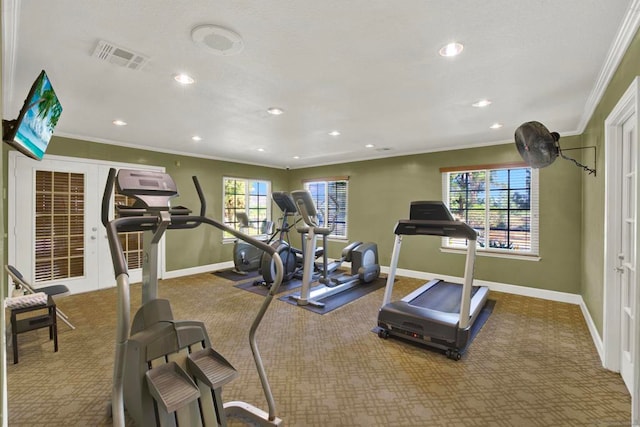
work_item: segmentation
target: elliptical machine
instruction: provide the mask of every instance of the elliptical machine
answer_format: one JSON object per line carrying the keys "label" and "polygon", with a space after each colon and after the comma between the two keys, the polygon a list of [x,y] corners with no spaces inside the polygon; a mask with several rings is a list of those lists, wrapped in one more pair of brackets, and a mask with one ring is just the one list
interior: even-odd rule
{"label": "elliptical machine", "polygon": [[[121,169],[110,169],[102,202],[102,222],[106,228],[117,284],[118,293],[116,338],[111,409],[114,426],[125,426],[125,409],[139,426],[207,425],[226,426],[227,416],[239,416],[261,426],[279,426],[283,421],[276,416],[274,400],[257,346],[256,332],[281,282],[283,269],[279,255],[268,245],[205,216],[206,203],[197,178],[192,177],[201,203],[200,215],[190,215],[191,211],[184,207],[171,208],[169,201],[178,194],[173,180],[167,173]],[[245,402],[238,401],[222,403],[222,387],[239,374],[227,360],[213,349],[203,323],[198,321],[174,321],[169,300],[158,298],[158,243],[167,229],[193,229],[202,224],[211,225],[271,254],[275,265],[276,275],[274,283],[259,309],[249,331],[249,342],[264,394],[269,408],[268,413]],[[142,305],[137,311],[130,328],[130,291],[127,264],[118,233],[125,231],[144,231],[144,251]],[[119,193],[137,199],[133,207],[118,207],[119,218],[109,220],[109,206],[115,183]]]}
{"label": "elliptical machine", "polygon": [[[309,190],[296,190],[291,193],[299,213],[308,227],[308,234],[306,234],[306,253],[310,254],[315,252],[317,235],[322,235],[324,249],[323,256],[322,274],[319,286],[311,291],[311,284],[314,280],[314,258],[305,256],[304,263],[302,285],[300,293],[292,293],[289,297],[295,300],[298,305],[312,305],[318,307],[324,307],[324,303],[320,300],[350,289],[360,284],[369,283],[378,278],[380,273],[380,267],[378,263],[378,256],[377,245],[373,243],[354,242],[344,248],[340,259],[329,265],[326,251],[328,235],[332,233],[335,227],[335,220],[330,227],[320,227],[318,219],[318,213]],[[351,269],[350,273],[329,276],[329,272],[336,269],[345,261],[351,263]]]}
{"label": "elliptical machine", "polygon": [[[250,272],[258,270],[260,266],[262,255],[265,253],[260,249],[240,239],[235,240],[233,250],[234,271],[238,274],[245,275]],[[274,225],[272,221],[265,221],[261,223],[260,236],[256,239],[270,244],[278,233],[278,230],[274,231]],[[244,212],[238,212],[236,216],[240,224],[240,231],[250,228],[248,215]]]}
{"label": "elliptical machine", "polygon": [[[278,240],[273,241],[271,245],[279,255],[283,263],[284,270],[282,282],[287,282],[293,278],[298,276],[303,267],[303,251],[290,245],[289,236],[289,232],[300,220],[289,222],[289,218],[294,216],[297,211],[295,204],[289,193],[281,191],[272,193],[272,199],[282,212],[281,226],[275,232],[280,234]],[[270,287],[274,281],[275,277],[275,266],[269,253],[263,252],[260,262],[260,272],[263,276],[263,280],[256,281],[255,284]]]}

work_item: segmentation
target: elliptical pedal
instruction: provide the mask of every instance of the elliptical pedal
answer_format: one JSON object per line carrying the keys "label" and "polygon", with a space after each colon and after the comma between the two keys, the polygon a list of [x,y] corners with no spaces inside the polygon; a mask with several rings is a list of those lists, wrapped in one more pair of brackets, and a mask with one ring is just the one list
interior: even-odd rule
{"label": "elliptical pedal", "polygon": [[162,409],[167,414],[174,412],[192,402],[200,397],[200,391],[194,382],[184,370],[175,362],[170,362],[148,370],[145,374],[149,391],[158,404],[158,410]]}

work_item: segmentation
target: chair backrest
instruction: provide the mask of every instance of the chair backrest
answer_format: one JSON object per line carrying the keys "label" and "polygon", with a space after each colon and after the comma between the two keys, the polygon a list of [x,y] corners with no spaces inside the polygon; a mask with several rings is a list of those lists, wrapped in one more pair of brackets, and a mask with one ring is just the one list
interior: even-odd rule
{"label": "chair backrest", "polygon": [[14,282],[22,286],[23,289],[30,293],[36,293],[37,291],[28,283],[26,281],[23,276],[14,266],[10,265],[5,265],[5,269]]}
{"label": "chair backrest", "polygon": [[23,276],[14,266],[10,265],[5,265],[5,269],[14,282],[22,286],[25,291],[31,294],[34,294],[39,292],[43,292],[52,297],[59,296],[70,295],[70,290],[66,285],[60,284],[40,287],[36,288],[26,281]]}

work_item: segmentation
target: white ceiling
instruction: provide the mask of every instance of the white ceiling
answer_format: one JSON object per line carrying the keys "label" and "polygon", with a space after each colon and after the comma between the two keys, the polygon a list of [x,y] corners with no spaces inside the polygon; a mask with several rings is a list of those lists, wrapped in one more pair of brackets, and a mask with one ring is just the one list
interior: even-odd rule
{"label": "white ceiling", "polygon": [[[535,119],[563,135],[581,133],[638,25],[639,0],[269,0],[61,0],[31,1],[3,0],[3,118],[15,119],[32,83],[42,68],[47,71],[64,109],[54,134],[93,141],[284,168],[292,168],[510,142],[517,125]],[[202,24],[219,24],[240,34],[245,48],[235,56],[219,56],[192,42],[191,29]],[[100,39],[149,57],[149,62],[139,70],[125,69],[91,56]],[[454,58],[439,57],[438,49],[452,40],[465,44],[462,54]],[[197,83],[183,87],[173,80],[174,73],[189,72]],[[470,105],[485,97],[493,102],[488,108],[475,108]],[[281,107],[286,113],[274,117],[265,111],[270,107]],[[116,128],[113,119],[124,119],[129,125]],[[496,131],[489,128],[496,121],[505,125]],[[199,143],[190,139],[196,134],[203,138]],[[341,136],[327,135],[337,128]]]}

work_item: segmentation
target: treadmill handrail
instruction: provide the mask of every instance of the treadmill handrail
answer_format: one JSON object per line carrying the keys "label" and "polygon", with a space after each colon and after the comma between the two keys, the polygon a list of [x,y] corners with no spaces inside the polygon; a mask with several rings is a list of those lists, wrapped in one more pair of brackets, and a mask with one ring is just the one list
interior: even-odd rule
{"label": "treadmill handrail", "polygon": [[464,238],[475,241],[477,238],[478,233],[466,223],[459,221],[433,220],[400,220],[396,225],[394,231],[395,235],[429,235],[447,237],[453,237]]}

